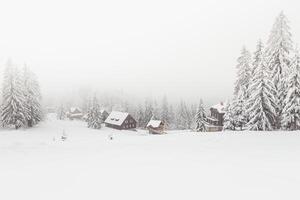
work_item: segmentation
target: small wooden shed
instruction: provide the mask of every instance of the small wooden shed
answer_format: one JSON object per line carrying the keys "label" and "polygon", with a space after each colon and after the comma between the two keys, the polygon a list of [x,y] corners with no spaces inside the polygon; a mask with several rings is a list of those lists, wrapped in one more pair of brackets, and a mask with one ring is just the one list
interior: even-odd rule
{"label": "small wooden shed", "polygon": [[70,120],[79,119],[77,120],[82,119],[83,115],[83,114],[80,108],[76,107],[72,107],[67,113],[67,116]]}
{"label": "small wooden shed", "polygon": [[206,117],[207,125],[206,127],[209,132],[223,131],[223,124],[225,112],[226,103],[225,105],[223,102],[220,103],[213,106],[209,109],[210,111],[210,115]]}
{"label": "small wooden shed", "polygon": [[147,125],[146,127],[149,131],[150,134],[164,134],[165,132],[164,133],[165,127],[165,123],[163,121],[159,120],[150,120]]}

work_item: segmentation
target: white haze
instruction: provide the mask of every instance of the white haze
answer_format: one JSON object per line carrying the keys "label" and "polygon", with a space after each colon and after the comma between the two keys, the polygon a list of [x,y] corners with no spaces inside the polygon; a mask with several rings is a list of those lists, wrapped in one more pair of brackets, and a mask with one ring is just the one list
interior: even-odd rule
{"label": "white haze", "polygon": [[300,42],[300,18],[298,1],[276,0],[255,0],[251,1],[231,0],[223,1],[219,0],[193,1],[156,0],[150,1],[131,0],[89,1],[54,0],[50,1],[33,0],[19,1],[11,0],[0,2],[0,63],[4,64],[9,57],[19,64],[27,63],[39,77],[43,92],[46,97],[61,98],[77,91],[78,88],[89,88],[104,92],[125,93],[134,97],[144,98],[149,96],[160,97],[165,94],[172,100],[198,100],[201,96],[206,102],[214,103],[231,97],[235,74],[236,60],[244,44],[253,52],[259,38],[266,41],[276,16],[283,10],[290,20],[294,42]]}

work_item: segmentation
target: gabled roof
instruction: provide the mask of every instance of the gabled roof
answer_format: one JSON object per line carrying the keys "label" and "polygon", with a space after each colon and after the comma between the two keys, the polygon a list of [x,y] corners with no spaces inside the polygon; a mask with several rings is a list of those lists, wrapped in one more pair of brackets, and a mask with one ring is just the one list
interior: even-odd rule
{"label": "gabled roof", "polygon": [[82,112],[80,108],[76,107],[71,107],[70,110],[71,113],[73,113],[77,111],[80,112]]}
{"label": "gabled roof", "polygon": [[104,112],[108,113],[105,109],[101,109],[100,112],[102,115]]}
{"label": "gabled roof", "polygon": [[161,120],[150,120],[147,125],[146,128],[147,126],[147,128],[151,126],[153,128],[158,128],[162,122]]}
{"label": "gabled roof", "polygon": [[217,104],[211,107],[211,108],[215,109],[220,113],[225,113],[225,109],[226,105],[224,103],[221,103]]}
{"label": "gabled roof", "polygon": [[109,115],[105,121],[105,123],[116,125],[120,126],[125,120],[129,114],[129,113],[120,112],[116,111],[112,111]]}

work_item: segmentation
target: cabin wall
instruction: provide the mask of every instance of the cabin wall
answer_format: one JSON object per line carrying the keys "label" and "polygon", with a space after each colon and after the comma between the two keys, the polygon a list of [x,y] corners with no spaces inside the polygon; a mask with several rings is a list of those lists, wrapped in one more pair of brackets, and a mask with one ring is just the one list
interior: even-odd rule
{"label": "cabin wall", "polygon": [[215,109],[211,108],[210,110],[211,112],[211,116],[219,121],[215,124],[213,125],[223,126],[224,117],[224,113],[220,113]]}
{"label": "cabin wall", "polygon": [[105,123],[105,126],[108,127],[120,130],[123,128],[121,126],[113,125],[114,124]]}
{"label": "cabin wall", "polygon": [[223,130],[223,127],[221,126],[207,126],[207,131],[210,132],[218,132]]}
{"label": "cabin wall", "polygon": [[136,122],[129,114],[126,119],[124,121],[122,125],[121,124],[122,129],[132,129],[136,128]]}

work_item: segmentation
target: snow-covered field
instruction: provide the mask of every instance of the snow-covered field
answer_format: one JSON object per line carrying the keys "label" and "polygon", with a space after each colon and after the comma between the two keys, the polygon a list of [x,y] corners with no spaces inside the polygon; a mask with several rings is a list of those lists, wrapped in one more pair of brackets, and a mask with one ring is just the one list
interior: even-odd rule
{"label": "snow-covered field", "polygon": [[[118,199],[142,200],[147,199],[183,199],[187,200],[194,199],[200,200],[217,199],[242,200],[273,199],[299,199],[300,175],[300,132],[283,132],[261,133],[247,132],[205,133],[207,134],[175,131],[165,135],[149,135],[143,131],[118,131],[106,128],[99,130],[87,129],[85,123],[76,121],[58,121],[51,117],[45,122],[32,130],[12,130],[0,131],[0,199],[6,200],[11,199],[47,200],[70,199],[95,199],[99,200]],[[59,140],[64,128],[68,136],[67,140],[63,142]],[[113,140],[108,139],[113,134]]]}

